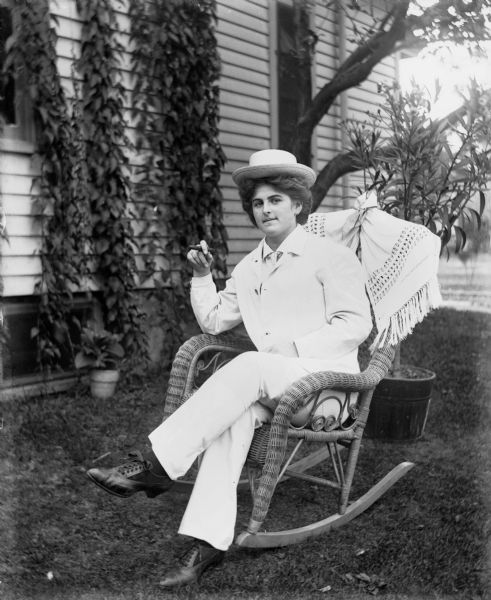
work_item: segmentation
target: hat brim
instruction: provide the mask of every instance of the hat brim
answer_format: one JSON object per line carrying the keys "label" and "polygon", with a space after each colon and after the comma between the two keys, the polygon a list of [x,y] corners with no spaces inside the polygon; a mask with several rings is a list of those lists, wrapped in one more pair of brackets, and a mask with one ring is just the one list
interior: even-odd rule
{"label": "hat brim", "polygon": [[316,177],[315,172],[311,168],[301,164],[278,164],[274,165],[262,165],[241,167],[235,170],[232,174],[233,181],[237,184],[241,184],[244,180],[249,179],[253,180],[282,175],[288,175],[303,178],[309,188],[314,184]]}

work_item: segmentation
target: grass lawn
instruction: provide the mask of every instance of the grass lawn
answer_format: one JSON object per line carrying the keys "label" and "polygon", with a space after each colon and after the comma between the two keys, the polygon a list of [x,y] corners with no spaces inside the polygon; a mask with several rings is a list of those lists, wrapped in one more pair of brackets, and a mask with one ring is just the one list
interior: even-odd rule
{"label": "grass lawn", "polygon": [[[417,465],[368,511],[342,528],[301,545],[265,551],[231,549],[224,564],[204,577],[200,585],[176,592],[163,592],[157,583],[187,542],[175,536],[187,495],[173,491],[152,501],[140,494],[126,501],[108,495],[86,481],[84,470],[96,464],[116,464],[130,449],[141,447],[147,433],[159,423],[165,391],[164,377],[143,381],[127,379],[114,399],[95,402],[83,388],[59,395],[0,403],[0,571],[0,599],[144,600],[158,598],[220,599],[224,598],[267,599],[324,598],[359,600],[377,593],[388,600],[442,599],[483,600],[491,597],[491,548],[489,540],[491,508],[491,315],[442,309],[429,316],[403,345],[403,360],[438,372],[424,439],[406,444],[365,440],[363,446],[354,498],[401,460],[411,460]],[[325,491],[308,484],[288,481],[278,487],[266,525],[309,522],[329,513],[333,500],[325,500]],[[247,523],[251,503],[247,492],[239,493],[238,529]]]}

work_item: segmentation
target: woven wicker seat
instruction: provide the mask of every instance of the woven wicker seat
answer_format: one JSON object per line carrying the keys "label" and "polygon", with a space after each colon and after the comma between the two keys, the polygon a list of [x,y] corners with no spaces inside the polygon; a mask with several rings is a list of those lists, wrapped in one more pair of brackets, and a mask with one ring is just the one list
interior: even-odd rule
{"label": "woven wicker seat", "polygon": [[[377,350],[366,368],[359,374],[325,372],[308,375],[293,384],[282,397],[271,423],[260,428],[256,431],[249,453],[248,461],[252,467],[259,465],[262,474],[257,485],[254,479],[257,469],[251,469],[251,484],[254,491],[254,503],[248,531],[240,534],[236,541],[239,545],[253,547],[267,547],[297,543],[348,521],[367,508],[412,467],[412,463],[402,463],[396,467],[358,501],[347,506],[361,441],[367,418],[373,389],[386,374],[391,364],[394,352],[393,347],[387,346]],[[217,336],[203,334],[194,337],[184,343],[176,355],[170,377],[165,406],[164,419],[181,405],[202,381],[227,361],[242,352],[253,349],[252,343],[245,339],[228,333]],[[258,533],[265,519],[276,484],[282,476],[299,477],[337,489],[339,494],[338,513],[318,523],[290,531]],[[289,428],[291,417],[306,398],[322,389],[335,389],[359,392],[356,418],[349,418],[348,422],[331,431],[314,431],[307,426],[301,429]],[[282,469],[288,438],[319,443],[322,450],[313,453],[311,457]],[[332,463],[335,479],[322,481],[305,473],[307,469],[325,459]],[[341,458],[338,445],[349,447],[346,456]]]}
{"label": "woven wicker seat", "polygon": [[[300,542],[348,522],[370,506],[414,465],[408,462],[399,464],[359,499],[348,503],[362,437],[368,416],[373,390],[390,369],[395,349],[386,343],[377,349],[359,374],[320,372],[303,377],[288,388],[278,404],[271,423],[256,430],[248,458],[249,481],[253,495],[253,508],[247,531],[238,534],[236,544],[249,547],[275,547]],[[225,363],[242,352],[256,349],[248,339],[237,335],[233,331],[216,336],[206,334],[198,335],[185,342],[176,355],[170,377],[165,405],[164,418],[173,413],[209,375]],[[322,520],[296,529],[271,532],[261,532],[277,482],[286,477],[295,477],[338,490],[338,512]],[[291,427],[292,418],[308,399],[325,389],[359,393],[356,404],[350,408],[348,419],[343,422],[329,423],[327,427],[315,430],[313,417],[303,428]],[[333,480],[310,476],[306,471],[323,460],[330,461]],[[293,463],[298,448],[305,442],[318,443],[320,449]],[[285,461],[288,438],[298,441]]]}

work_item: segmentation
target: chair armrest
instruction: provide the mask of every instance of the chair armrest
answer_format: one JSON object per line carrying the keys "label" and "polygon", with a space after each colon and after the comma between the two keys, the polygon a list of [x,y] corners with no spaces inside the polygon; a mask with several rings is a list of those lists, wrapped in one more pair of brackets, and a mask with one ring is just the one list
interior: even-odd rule
{"label": "chair armrest", "polygon": [[257,532],[266,516],[285,454],[289,427],[292,417],[299,408],[303,399],[309,395],[324,389],[359,392],[373,389],[388,372],[395,354],[395,347],[387,345],[376,350],[368,366],[363,372],[356,374],[343,373],[327,371],[310,374],[294,382],[283,395],[276,409],[272,420],[265,463],[262,470],[262,474],[254,496],[254,505],[249,528],[250,532]]}
{"label": "chair armrest", "polygon": [[395,352],[395,346],[386,346],[376,350],[366,369],[360,373],[346,373],[330,371],[326,371],[309,374],[294,382],[285,392],[279,402],[273,417],[271,427],[276,427],[280,430],[285,432],[285,446],[286,444],[286,432],[292,417],[299,408],[303,399],[312,394],[325,389],[333,389],[341,391],[361,392],[367,390],[374,389],[385,376],[391,367]]}
{"label": "chair armrest", "polygon": [[233,331],[217,335],[207,334],[200,334],[192,337],[181,346],[177,352],[172,365],[164,407],[164,420],[174,412],[191,394],[194,388],[195,377],[200,361],[205,353],[229,353],[232,357],[248,350],[255,350],[255,346],[246,338],[233,333]]}

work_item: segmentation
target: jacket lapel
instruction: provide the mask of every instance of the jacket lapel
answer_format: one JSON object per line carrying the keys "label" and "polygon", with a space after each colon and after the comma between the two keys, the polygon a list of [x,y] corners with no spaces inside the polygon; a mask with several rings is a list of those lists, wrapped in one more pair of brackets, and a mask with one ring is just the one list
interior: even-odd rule
{"label": "jacket lapel", "polygon": [[282,255],[277,261],[273,269],[269,273],[266,278],[268,278],[280,268],[287,268],[295,256],[300,256],[303,252],[305,246],[307,242],[308,235],[300,225],[291,235],[293,236],[287,239]]}
{"label": "jacket lapel", "polygon": [[[295,232],[294,240],[290,240],[290,244],[284,252],[273,268],[264,278],[264,280],[268,279],[277,269],[287,267],[293,259],[295,255],[301,255],[307,241],[308,235],[303,228],[299,226]],[[263,254],[264,238],[249,256],[251,279],[251,284],[254,290],[259,290],[261,285],[264,272],[263,269]]]}

